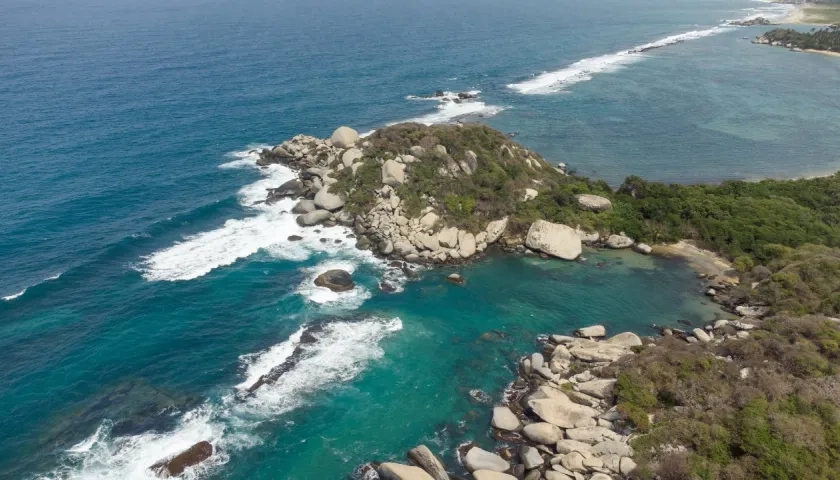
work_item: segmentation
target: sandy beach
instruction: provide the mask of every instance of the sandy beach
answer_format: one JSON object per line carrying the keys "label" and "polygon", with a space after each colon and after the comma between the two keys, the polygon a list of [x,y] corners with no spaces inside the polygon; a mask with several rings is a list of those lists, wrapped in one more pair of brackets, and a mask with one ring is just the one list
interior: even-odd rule
{"label": "sandy beach", "polygon": [[798,4],[792,6],[793,8],[787,17],[784,18],[779,22],[783,24],[804,25],[829,25],[835,23],[840,22],[840,6],[832,5]]}
{"label": "sandy beach", "polygon": [[691,268],[699,273],[735,284],[739,284],[739,278],[732,265],[721,256],[713,252],[699,248],[692,241],[685,240],[669,245],[658,245],[653,248],[653,254],[668,257],[679,257],[685,259]]}

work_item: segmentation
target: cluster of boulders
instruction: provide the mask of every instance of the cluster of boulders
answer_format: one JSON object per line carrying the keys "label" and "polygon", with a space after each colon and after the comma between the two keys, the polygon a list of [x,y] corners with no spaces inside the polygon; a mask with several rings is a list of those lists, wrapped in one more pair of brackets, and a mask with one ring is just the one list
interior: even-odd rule
{"label": "cluster of boulders", "polygon": [[[576,336],[550,335],[542,350],[522,359],[518,368],[519,376],[506,396],[505,403],[494,408],[491,424],[493,436],[502,443],[495,451],[488,451],[472,443],[461,446],[458,451],[460,461],[476,480],[607,480],[626,477],[636,468],[633,449],[629,444],[632,433],[615,406],[614,392],[615,378],[598,376],[600,369],[627,355],[634,355],[632,348],[643,344],[637,335],[627,332],[605,340],[606,328],[597,325],[576,330]],[[418,462],[410,452],[408,457],[417,467],[388,463],[379,465],[377,470],[381,478],[397,480],[446,480],[450,478],[441,462],[424,447],[425,457],[434,457],[434,461]]]}
{"label": "cluster of boulders", "polygon": [[[412,217],[398,193],[400,186],[410,182],[412,165],[431,155],[446,160],[437,173],[442,176],[456,177],[475,173],[480,165],[478,155],[466,150],[462,160],[455,160],[443,145],[413,145],[406,153],[388,154],[376,158],[382,186],[373,191],[374,205],[366,212],[351,214],[344,209],[347,201],[346,193],[331,190],[337,172],[348,168],[354,176],[364,163],[366,152],[372,145],[360,138],[356,131],[348,127],[339,127],[327,141],[306,135],[299,135],[273,148],[262,150],[258,163],[263,166],[281,162],[296,169],[300,176],[268,191],[266,202],[271,203],[287,197],[301,198],[292,210],[301,226],[341,224],[353,228],[358,248],[371,250],[383,256],[408,262],[457,263],[472,258],[500,240],[510,250],[527,248],[545,255],[572,261],[581,255],[583,244],[614,249],[631,248],[641,253],[651,254],[651,247],[633,240],[622,233],[603,237],[598,233],[540,220],[531,225],[526,238],[505,235],[508,224],[508,217],[489,222],[484,230],[477,233],[445,225],[439,215],[440,209],[433,197],[422,198],[429,205]],[[545,161],[516,145],[501,145],[500,152],[501,158],[518,159],[534,170],[549,168]],[[578,207],[583,211],[604,212],[613,208],[610,200],[599,195],[581,194],[576,196]],[[524,188],[520,201],[533,201],[540,194],[535,188]]]}
{"label": "cluster of boulders", "polygon": [[728,22],[728,25],[733,26],[763,26],[774,25],[771,21],[763,17],[754,18],[745,20],[733,21]]}
{"label": "cluster of boulders", "polygon": [[797,52],[801,52],[802,50],[800,47],[792,43],[786,43],[778,41],[773,41],[764,36],[758,36],[751,42],[754,44],[773,46],[786,48],[792,51]]}

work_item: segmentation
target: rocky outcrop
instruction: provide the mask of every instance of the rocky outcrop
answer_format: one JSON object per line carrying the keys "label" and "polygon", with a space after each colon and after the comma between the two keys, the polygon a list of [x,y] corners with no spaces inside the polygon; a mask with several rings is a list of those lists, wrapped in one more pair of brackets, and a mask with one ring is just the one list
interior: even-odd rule
{"label": "rocky outcrop", "polygon": [[423,444],[408,451],[408,458],[413,464],[422,469],[434,480],[449,480],[450,478],[445,469],[441,461]]}
{"label": "rocky outcrop", "polygon": [[405,182],[405,165],[392,160],[386,160],[382,166],[382,183],[394,187],[401,185]]}
{"label": "rocky outcrop", "polygon": [[727,22],[729,26],[763,26],[774,25],[771,21],[763,17],[757,17],[751,19]]}
{"label": "rocky outcrop", "polygon": [[485,230],[486,232],[486,236],[485,240],[487,244],[493,244],[501,238],[505,231],[508,225],[509,220],[507,216],[502,219],[489,222]]}
{"label": "rocky outcrop", "polygon": [[359,135],[357,131],[349,127],[343,126],[335,130],[330,139],[334,147],[343,149],[344,148],[348,148],[355,144],[359,139]]}
{"label": "rocky outcrop", "polygon": [[607,246],[612,249],[622,249],[627,248],[632,246],[635,242],[634,240],[626,236],[623,233],[619,234],[614,234],[609,236],[606,242]]}
{"label": "rocky outcrop", "polygon": [[612,209],[612,204],[610,200],[601,196],[589,194],[579,194],[575,195],[578,205],[582,210],[596,212],[603,212]]}
{"label": "rocky outcrop", "polygon": [[343,270],[336,269],[334,270],[330,270],[316,277],[313,283],[317,286],[327,288],[335,292],[343,292],[351,290],[355,288],[355,284],[350,273]]}
{"label": "rocky outcrop", "polygon": [[334,211],[342,208],[346,202],[346,196],[342,194],[334,194],[329,191],[329,186],[325,186],[318,191],[314,198],[314,203],[316,207],[323,210]]}
{"label": "rocky outcrop", "polygon": [[206,441],[201,441],[188,449],[168,459],[160,461],[149,467],[159,478],[167,478],[183,474],[187,468],[200,464],[212,456],[214,450],[212,444]]}
{"label": "rocky outcrop", "polygon": [[538,220],[531,225],[526,238],[526,243],[527,247],[547,254],[556,257],[567,260],[575,260],[582,252],[582,244],[580,239],[575,230],[565,225],[552,223],[542,220]]}
{"label": "rocky outcrop", "polygon": [[300,226],[311,226],[319,224],[332,218],[332,213],[326,210],[315,210],[315,211],[298,216],[296,220]]}
{"label": "rocky outcrop", "polygon": [[425,471],[419,467],[404,465],[396,463],[387,462],[379,465],[378,470],[379,477],[383,480],[436,480]]}
{"label": "rocky outcrop", "polygon": [[500,456],[482,449],[476,446],[469,450],[464,457],[464,465],[472,472],[479,470],[486,470],[500,472],[505,472],[510,468],[510,464]]}

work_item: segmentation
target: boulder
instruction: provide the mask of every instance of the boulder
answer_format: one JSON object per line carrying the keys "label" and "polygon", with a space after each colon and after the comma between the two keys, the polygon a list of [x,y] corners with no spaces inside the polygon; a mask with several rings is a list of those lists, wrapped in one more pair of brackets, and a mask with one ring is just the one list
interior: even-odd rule
{"label": "boulder", "polygon": [[635,252],[646,255],[650,255],[652,252],[652,247],[647,244],[643,243],[637,243],[632,246],[632,247]]}
{"label": "boulder", "polygon": [[435,225],[439,218],[438,215],[433,212],[427,212],[419,221],[420,225],[426,228],[431,228]]}
{"label": "boulder", "polygon": [[624,235],[618,234],[613,234],[608,237],[606,244],[609,248],[616,249],[622,249],[627,248],[633,245],[634,240]]}
{"label": "boulder", "polygon": [[627,457],[624,457],[620,459],[619,473],[626,476],[631,474],[635,470],[637,466],[635,462],[631,458]]}
{"label": "boulder", "polygon": [[563,473],[557,471],[547,470],[544,475],[546,480],[576,480],[571,477]]}
{"label": "boulder", "polygon": [[629,332],[623,332],[612,337],[606,340],[607,343],[611,344],[624,346],[629,348],[635,346],[641,346],[642,342],[640,338],[635,333]]}
{"label": "boulder", "polygon": [[344,148],[348,148],[355,144],[359,140],[359,136],[358,132],[351,128],[344,126],[342,126],[335,130],[330,139],[334,147],[343,149]]}
{"label": "boulder", "polygon": [[405,165],[398,163],[393,160],[387,160],[382,166],[382,182],[387,185],[394,187],[401,185],[405,182]]}
{"label": "boulder", "polygon": [[330,270],[318,276],[314,281],[315,285],[327,288],[335,292],[343,292],[351,290],[355,287],[351,274],[346,271],[338,269]]}
{"label": "boulder", "polygon": [[605,342],[583,342],[570,346],[569,351],[572,356],[580,360],[590,362],[613,362],[624,356],[632,353],[629,348],[619,345],[609,344]]}
{"label": "boulder", "polygon": [[408,451],[408,457],[411,462],[421,468],[432,477],[433,480],[449,480],[449,476],[446,472],[445,468],[441,461],[424,445],[420,445]]}
{"label": "boulder", "polygon": [[426,151],[427,150],[423,147],[418,145],[414,146],[411,146],[409,150],[411,154],[412,155],[416,157],[421,157],[425,155]]}
{"label": "boulder", "polygon": [[528,232],[526,240],[526,245],[533,250],[537,250],[552,256],[568,260],[575,260],[582,252],[582,244],[580,239],[573,229],[565,225],[552,223],[542,220],[537,220],[531,226]]}
{"label": "boulder", "polygon": [[633,448],[629,445],[619,441],[611,440],[607,440],[594,445],[590,450],[593,455],[598,456],[608,455],[609,454],[621,456],[633,456],[634,454]]}
{"label": "boulder", "polygon": [[362,151],[357,148],[350,148],[343,153],[341,158],[343,163],[344,167],[351,167],[355,162],[363,157]]}
{"label": "boulder", "polygon": [[476,172],[478,168],[478,159],[476,153],[468,149],[465,153],[465,161],[471,172],[472,173]]}
{"label": "boulder", "polygon": [[434,252],[440,250],[440,244],[436,235],[417,234],[415,238],[415,245],[416,245],[430,251]]}
{"label": "boulder", "polygon": [[590,478],[589,476],[589,480],[614,480],[610,476],[604,473],[596,472],[598,473],[594,473]]}
{"label": "boulder", "polygon": [[598,242],[600,239],[600,235],[598,232],[594,232],[590,233],[583,230],[578,226],[575,230],[577,234],[583,243],[590,244]]}
{"label": "boulder", "polygon": [[448,275],[447,280],[457,285],[463,285],[466,283],[466,279],[461,275],[456,273],[451,273],[453,274]]}
{"label": "boulder", "polygon": [[566,439],[562,439],[557,442],[556,447],[556,451],[560,454],[567,454],[573,452],[579,452],[587,456],[592,447],[588,444],[579,441]]}
{"label": "boulder", "polygon": [[610,200],[601,196],[589,194],[580,194],[575,196],[579,206],[583,210],[587,211],[600,212],[606,211],[612,209],[612,204]]}
{"label": "boulder", "polygon": [[563,434],[559,427],[545,422],[539,422],[535,423],[529,424],[522,429],[522,433],[525,438],[539,444],[548,445],[553,445],[563,438]]}
{"label": "boulder", "polygon": [[563,428],[569,428],[594,426],[598,423],[594,420],[600,412],[590,407],[573,403],[566,395],[549,398],[530,400],[528,404],[537,416],[544,421],[556,426]]}
{"label": "boulder", "polygon": [[472,447],[464,457],[464,464],[469,471],[473,472],[479,470],[487,470],[499,472],[507,471],[510,467],[509,463],[494,453],[482,449],[478,447]]}
{"label": "boulder", "polygon": [[400,255],[404,256],[417,253],[417,249],[409,242],[404,240],[400,240],[393,243],[394,250]]}
{"label": "boulder", "polygon": [[708,343],[712,340],[708,333],[707,333],[703,330],[699,328],[695,328],[692,332],[697,339],[704,343]]}
{"label": "boulder", "polygon": [[172,476],[180,476],[189,467],[197,465],[211,457],[214,451],[212,444],[206,441],[201,441],[172,457],[158,462],[149,467],[158,477],[166,478]]}
{"label": "boulder", "polygon": [[493,408],[493,416],[490,424],[495,428],[507,431],[518,431],[521,427],[521,423],[514,413],[507,406],[498,406]]}
{"label": "boulder", "polygon": [[609,399],[613,397],[613,390],[616,380],[614,379],[596,379],[578,384],[578,391],[591,396],[601,399]]}
{"label": "boulder", "polygon": [[517,478],[511,475],[494,471],[486,470],[479,470],[472,473],[475,480],[517,480]]}
{"label": "boulder", "polygon": [[615,432],[606,428],[598,426],[586,426],[588,427],[570,428],[565,431],[567,437],[572,440],[575,440],[593,445],[600,443],[607,440],[613,440],[620,441],[622,436]]}
{"label": "boulder", "polygon": [[318,191],[314,198],[314,203],[318,208],[331,211],[337,210],[343,207],[346,202],[346,196],[342,194],[334,194],[329,191],[329,187],[325,187]]}
{"label": "boulder", "polygon": [[540,467],[544,465],[544,461],[539,451],[533,447],[528,445],[524,445],[520,447],[519,455],[522,462],[527,470],[531,470]]}
{"label": "boulder", "polygon": [[522,201],[525,202],[535,199],[539,194],[537,190],[529,188],[526,188],[524,192],[522,197]]}
{"label": "boulder", "polygon": [[458,229],[454,227],[445,228],[440,231],[438,235],[438,240],[440,244],[444,247],[449,248],[455,248],[458,243]]}
{"label": "boulder", "polygon": [[396,463],[387,462],[379,465],[377,470],[381,479],[384,480],[436,480],[422,469],[418,467],[405,465]]}
{"label": "boulder", "polygon": [[485,230],[487,234],[485,240],[488,245],[497,242],[504,233],[507,227],[508,223],[508,217],[505,217],[502,219],[489,222]]}
{"label": "boulder", "polygon": [[476,253],[476,244],[474,235],[471,233],[461,231],[458,236],[459,247],[458,251],[460,256],[463,258],[468,258],[472,256]]}
{"label": "boulder", "polygon": [[298,216],[296,220],[300,226],[310,226],[318,224],[330,219],[333,215],[327,210],[315,210],[315,211]]}
{"label": "boulder", "polygon": [[273,189],[268,189],[268,193],[266,202],[270,204],[275,202],[280,199],[287,197],[300,197],[306,190],[306,188],[301,180],[297,179],[292,179]]}
{"label": "boulder", "polygon": [[600,325],[591,326],[580,328],[575,331],[575,334],[579,337],[589,338],[594,337],[604,337],[606,334],[606,330],[604,326]]}
{"label": "boulder", "polygon": [[561,458],[560,463],[564,468],[570,471],[575,472],[585,472],[588,470],[584,464],[585,457],[581,453],[577,452],[572,452],[565,455]]}
{"label": "boulder", "polygon": [[314,201],[310,200],[302,199],[292,208],[292,213],[297,214],[304,214],[312,212],[318,209],[317,208]]}

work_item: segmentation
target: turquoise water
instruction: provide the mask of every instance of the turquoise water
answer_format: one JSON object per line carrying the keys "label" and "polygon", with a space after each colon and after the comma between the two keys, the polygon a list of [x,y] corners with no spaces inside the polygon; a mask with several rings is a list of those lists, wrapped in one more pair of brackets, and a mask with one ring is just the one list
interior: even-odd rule
{"label": "turquoise water", "polygon": [[[146,478],[149,465],[202,439],[212,440],[222,450],[199,476],[215,478],[347,478],[362,461],[402,457],[404,450],[422,440],[451,460],[452,448],[465,439],[487,440],[488,407],[471,399],[470,390],[479,389],[498,401],[515,359],[533,348],[535,336],[597,322],[616,330],[651,332],[647,325],[714,319],[694,275],[680,264],[638,256],[590,252],[584,265],[515,257],[493,257],[465,268],[467,287],[446,284],[443,272],[427,272],[415,283],[351,245],[342,229],[309,230],[303,243],[284,240],[299,231],[285,204],[258,205],[266,187],[276,186],[292,174],[280,167],[257,172],[249,147],[279,142],[301,131],[326,137],[340,123],[365,131],[399,120],[450,121],[466,114],[517,135],[517,140],[582,172],[616,183],[629,174],[682,182],[818,173],[836,167],[840,61],[753,46],[740,38],[761,30],[717,28],[721,20],[785,8],[748,1],[607,1],[592,5],[542,0],[533,3],[423,0],[409,6],[395,2],[180,2],[34,2],[10,0],[0,16],[0,145],[3,179],[0,188],[0,347],[5,354],[0,379],[0,478]],[[289,356],[304,325],[324,325],[319,338],[276,386],[244,400],[234,394]],[[333,266],[353,270],[361,287],[337,296],[311,286],[315,274]],[[481,101],[452,108],[406,98],[439,90],[481,90]],[[684,40],[640,55],[622,53],[640,45]],[[382,278],[401,287],[395,295],[377,291]]]}

